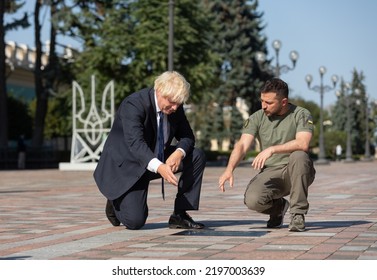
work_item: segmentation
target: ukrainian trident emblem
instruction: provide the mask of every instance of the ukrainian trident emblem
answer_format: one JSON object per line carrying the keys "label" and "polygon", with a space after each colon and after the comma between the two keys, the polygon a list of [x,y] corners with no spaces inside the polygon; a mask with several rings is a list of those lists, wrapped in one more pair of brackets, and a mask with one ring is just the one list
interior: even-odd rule
{"label": "ukrainian trident emblem", "polygon": [[73,81],[72,88],[73,99],[72,100],[72,130],[73,128],[71,151],[71,163],[79,163],[96,162],[98,161],[104,145],[107,136],[111,128],[114,118],[114,82],[112,81],[107,84],[102,94],[102,98],[99,109],[96,104],[95,76],[91,75],[91,87],[90,102],[86,101],[82,87],[75,81]]}

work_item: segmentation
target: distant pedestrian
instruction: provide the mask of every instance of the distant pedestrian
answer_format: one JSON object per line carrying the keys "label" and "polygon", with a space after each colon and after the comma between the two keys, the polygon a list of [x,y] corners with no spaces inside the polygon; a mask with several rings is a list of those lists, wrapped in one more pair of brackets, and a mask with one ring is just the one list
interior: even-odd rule
{"label": "distant pedestrian", "polygon": [[336,147],[336,160],[339,161],[341,160],[342,156],[342,147],[339,143]]}
{"label": "distant pedestrian", "polygon": [[24,138],[24,135],[21,135],[18,140],[17,150],[18,152],[18,169],[25,169],[26,155],[26,146]]}

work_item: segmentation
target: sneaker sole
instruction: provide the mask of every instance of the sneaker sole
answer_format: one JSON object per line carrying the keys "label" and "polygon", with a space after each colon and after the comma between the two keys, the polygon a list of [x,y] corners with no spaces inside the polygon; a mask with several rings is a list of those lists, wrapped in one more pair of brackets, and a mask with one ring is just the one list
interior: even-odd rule
{"label": "sneaker sole", "polygon": [[301,232],[305,231],[305,228],[302,229],[297,227],[292,227],[288,229],[290,230],[288,231],[295,232]]}

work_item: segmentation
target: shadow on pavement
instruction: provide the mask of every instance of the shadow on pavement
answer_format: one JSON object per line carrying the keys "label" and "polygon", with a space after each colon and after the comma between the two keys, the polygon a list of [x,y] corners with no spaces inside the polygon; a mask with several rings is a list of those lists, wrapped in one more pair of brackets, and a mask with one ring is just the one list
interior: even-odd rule
{"label": "shadow on pavement", "polygon": [[373,224],[372,222],[368,221],[355,220],[353,221],[328,221],[310,222],[306,222],[306,225],[307,231],[310,230],[316,230],[330,228],[343,228],[358,225],[369,224]]}
{"label": "shadow on pavement", "polygon": [[23,260],[31,258],[31,256],[18,256],[16,257],[10,257],[0,258],[0,260]]}

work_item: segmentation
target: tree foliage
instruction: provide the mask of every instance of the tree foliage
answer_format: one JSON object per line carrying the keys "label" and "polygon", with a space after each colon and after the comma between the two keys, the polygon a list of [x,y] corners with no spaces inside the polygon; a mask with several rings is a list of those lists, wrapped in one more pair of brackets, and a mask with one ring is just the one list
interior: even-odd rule
{"label": "tree foliage", "polygon": [[[318,105],[315,102],[306,100],[301,97],[295,97],[289,99],[292,104],[305,108],[311,113],[313,119],[314,127],[314,132],[310,145],[312,147],[318,146],[319,142],[320,120],[319,122],[320,116],[320,109]],[[324,111],[324,120],[328,119],[328,113]]]}
{"label": "tree foliage", "polygon": [[[267,52],[266,43],[266,39],[262,34],[263,29],[262,20],[263,13],[257,13],[258,1],[226,1],[214,0],[212,1],[204,1],[205,5],[209,11],[208,16],[213,23],[214,28],[211,34],[208,38],[211,42],[210,46],[212,53],[216,54],[215,66],[212,70],[216,78],[211,85],[212,93],[209,103],[216,106],[210,106],[213,117],[205,119],[211,123],[209,132],[211,139],[216,139],[220,150],[224,139],[229,140],[231,148],[238,137],[243,121],[235,106],[237,98],[243,98],[248,106],[250,114],[260,108],[259,95],[259,89],[265,80],[271,76],[267,73],[263,72],[256,61],[256,52]],[[236,119],[230,119],[230,123],[224,124],[224,120],[229,118],[223,114],[230,114]]]}
{"label": "tree foliage", "polygon": [[[367,105],[369,108],[368,100],[364,83],[365,76],[364,76],[363,72],[358,72],[355,68],[352,73],[352,81],[350,81],[350,89],[347,89],[346,82],[342,79],[339,92],[338,90],[338,99],[333,109],[332,114],[333,125],[335,130],[343,131],[347,131],[347,110],[349,110],[351,127],[350,129],[351,134],[352,152],[356,154],[363,154],[365,151],[366,133],[366,129],[370,130],[368,135],[373,136],[374,132],[373,119],[368,119],[368,123],[366,123],[367,113]],[[371,142],[373,142],[371,138]]]}
{"label": "tree foliage", "polygon": [[[70,123],[69,114],[62,104],[70,109],[71,103],[69,89],[60,87],[64,82],[70,84],[74,79],[81,85],[85,93],[91,93],[91,76],[96,75],[96,91],[99,96],[106,84],[113,79],[115,83],[115,101],[118,105],[124,97],[144,87],[153,86],[153,81],[158,74],[167,70],[168,52],[169,1],[145,0],[50,0],[52,22],[51,31],[51,49],[54,50],[54,36],[64,35],[74,37],[82,42],[82,49],[70,62],[53,56],[45,70],[40,73],[36,70],[38,76],[36,80],[37,100],[34,105],[35,115],[35,143],[40,143],[42,127],[47,138],[53,135],[66,134],[67,127],[61,127],[57,123]],[[201,143],[208,148],[209,139],[216,139],[220,142],[225,138],[232,138],[232,143],[237,135],[235,128],[240,126],[241,121],[237,109],[232,109],[236,118],[226,130],[224,124],[224,108],[234,108],[238,97],[245,99],[251,113],[259,108],[259,88],[270,75],[261,70],[255,58],[258,51],[267,53],[266,42],[267,38],[262,34],[264,28],[262,20],[263,13],[257,12],[258,1],[225,1],[213,0],[199,1],[181,0],[174,3],[174,69],[182,73],[191,84],[191,96],[189,102],[196,111],[192,116],[194,130],[201,135]],[[38,49],[38,22],[36,17],[35,24],[37,28],[35,34]],[[59,103],[55,110],[49,109]],[[55,115],[52,119],[50,114]]]}
{"label": "tree foliage", "polygon": [[218,0],[206,1],[211,11],[211,16],[215,22],[216,28],[215,32],[212,37],[212,48],[220,57],[219,64],[215,70],[219,78],[218,83],[215,88],[217,102],[223,105],[233,106],[236,102],[237,96],[245,99],[251,113],[260,108],[259,97],[259,89],[265,80],[271,76],[261,71],[256,60],[256,51],[267,52],[266,43],[266,39],[262,34],[263,27],[262,20],[263,13],[257,13],[258,1],[248,1],[240,0],[236,1],[228,0],[226,1]]}
{"label": "tree foliage", "polygon": [[230,118],[231,122],[230,121],[229,135],[228,137],[230,142],[230,146],[229,149],[233,149],[236,142],[240,137],[241,136],[244,120],[241,113],[239,109],[235,105],[231,107],[231,114]]}
{"label": "tree foliage", "polygon": [[[32,142],[32,146],[35,148],[41,147],[43,144],[44,132],[44,127],[47,113],[49,92],[49,87],[47,84],[50,82],[47,78],[44,82],[43,74],[44,70],[42,66],[42,56],[43,52],[41,38],[41,32],[42,26],[40,16],[41,9],[43,4],[40,0],[35,0],[34,17],[34,26],[35,48],[35,57],[34,76],[34,80],[36,100],[36,109],[34,119],[34,130]],[[56,66],[56,62],[54,58],[56,57],[55,51],[55,41],[56,33],[52,31],[50,38],[53,41],[50,47],[49,60],[50,64],[46,67],[54,68]],[[54,1],[52,1],[52,6],[54,6]],[[51,8],[51,12],[55,9]]]}
{"label": "tree foliage", "polygon": [[[61,30],[67,34],[74,33],[83,40],[83,50],[74,62],[74,72],[77,80],[88,87],[88,83],[92,74],[97,76],[99,88],[112,79],[116,84],[116,103],[120,103],[124,97],[139,89],[153,85],[153,81],[158,74],[167,70],[168,40],[168,2],[155,0],[123,1],[75,1],[76,10],[69,8],[75,13],[67,15],[65,8],[55,18],[56,25],[64,21],[66,25],[60,26]],[[210,23],[200,3],[196,1],[181,0],[175,8],[174,61],[175,69],[183,74],[192,85],[192,101],[199,101],[202,91],[211,80],[211,55],[206,34],[209,30]],[[192,52],[198,49],[202,50],[199,52]]]}

